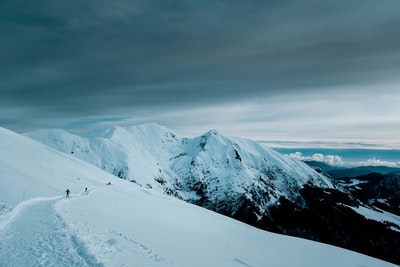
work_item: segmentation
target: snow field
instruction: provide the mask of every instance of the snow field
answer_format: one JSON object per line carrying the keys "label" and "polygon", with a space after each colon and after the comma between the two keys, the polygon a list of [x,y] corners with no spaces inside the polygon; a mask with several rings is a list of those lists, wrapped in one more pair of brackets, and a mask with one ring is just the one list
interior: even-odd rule
{"label": "snow field", "polygon": [[[395,265],[357,253],[324,244],[263,231],[210,211],[117,178],[93,166],[49,148],[33,140],[0,128],[0,202],[7,206],[3,211],[12,210],[0,216],[0,267],[42,267],[101,266],[112,267],[116,266],[193,267],[201,266],[218,267],[283,267],[335,267],[339,266],[354,267],[389,267]],[[71,189],[71,197],[67,200],[63,194],[66,188]],[[87,194],[83,191],[86,186],[89,190]]]}
{"label": "snow field", "polygon": [[92,192],[87,197],[74,198],[57,202],[56,209],[66,222],[71,232],[82,240],[86,245],[90,254],[97,255],[98,260],[108,266],[194,266],[250,266],[254,267],[273,266],[303,267],[322,266],[332,267],[343,266],[366,266],[370,267],[393,266],[380,260],[335,247],[306,240],[279,235],[260,230],[229,218],[179,200],[165,196],[150,190],[145,190],[134,185],[129,187],[123,183],[118,183]]}

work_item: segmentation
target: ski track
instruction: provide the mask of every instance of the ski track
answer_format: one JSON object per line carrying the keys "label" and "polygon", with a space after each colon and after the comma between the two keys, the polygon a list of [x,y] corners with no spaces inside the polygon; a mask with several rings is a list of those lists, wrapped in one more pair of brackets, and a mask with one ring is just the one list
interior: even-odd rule
{"label": "ski track", "polygon": [[[147,255],[147,257],[151,260],[155,262],[168,264],[168,266],[174,263],[160,256],[151,249],[143,244],[132,239],[120,233],[113,231],[112,234],[120,237],[126,241],[131,243],[135,245],[142,251],[141,255]],[[111,239],[107,241],[110,245],[114,245],[118,242],[114,239]]]}
{"label": "ski track", "polygon": [[78,267],[90,266],[103,267],[104,265],[97,262],[96,258],[88,252],[83,242],[76,236],[69,233],[66,225],[61,217],[57,214],[53,208],[54,203],[60,199],[60,198],[52,198],[36,200],[31,200],[26,203],[20,203],[23,205],[18,208],[18,212],[0,229],[0,267],[38,267],[42,266],[49,267],[67,267],[80,266]]}

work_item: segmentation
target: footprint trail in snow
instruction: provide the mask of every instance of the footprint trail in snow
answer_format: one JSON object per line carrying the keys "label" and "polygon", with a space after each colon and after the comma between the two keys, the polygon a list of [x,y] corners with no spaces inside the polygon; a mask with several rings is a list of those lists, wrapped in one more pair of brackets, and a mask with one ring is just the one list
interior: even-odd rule
{"label": "footprint trail in snow", "polygon": [[22,207],[9,223],[4,226],[0,231],[0,266],[16,267],[19,266],[34,267],[40,266],[53,267],[94,266],[102,267],[104,265],[97,262],[94,256],[90,255],[82,242],[75,236],[70,234],[62,218],[54,211],[53,206],[58,199],[53,198],[38,201],[34,201]]}

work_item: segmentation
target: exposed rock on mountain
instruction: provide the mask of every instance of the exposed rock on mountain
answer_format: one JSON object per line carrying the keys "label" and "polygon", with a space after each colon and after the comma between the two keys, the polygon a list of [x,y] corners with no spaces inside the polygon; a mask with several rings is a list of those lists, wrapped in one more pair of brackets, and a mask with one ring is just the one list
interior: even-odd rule
{"label": "exposed rock on mountain", "polygon": [[306,183],[321,187],[331,188],[332,184],[327,178],[313,170],[304,163],[283,155],[256,142],[245,139],[224,137],[215,130],[210,131],[201,136],[193,138],[179,138],[167,128],[156,124],[145,124],[131,127],[111,127],[82,136],[73,135],[62,130],[47,130],[26,134],[29,136],[52,147],[91,163],[123,179],[127,179],[140,185],[159,190],[185,200],[231,216],[235,215],[245,206],[251,204],[254,216],[263,216],[269,206],[277,202],[281,196],[299,203],[303,202],[300,191]]}
{"label": "exposed rock on mountain", "polygon": [[[400,223],[372,220],[362,215],[361,205],[371,208],[369,198],[359,194],[344,181],[336,189],[331,182],[338,183],[330,178],[323,170],[317,171],[302,162],[283,155],[252,140],[238,138],[226,137],[213,130],[194,138],[180,138],[165,127],[155,124],[146,124],[132,127],[112,127],[80,136],[75,135],[59,130],[46,130],[26,134],[43,143],[95,165],[119,177],[149,188],[162,192],[226,215],[263,229],[319,241],[347,248],[394,262],[400,263],[400,233]],[[369,234],[360,234],[356,225],[363,225],[362,230]],[[378,204],[385,201],[375,201],[373,211],[377,212]],[[364,193],[376,200],[379,195]],[[387,192],[388,188],[380,186],[381,192]],[[384,196],[391,200],[390,192]],[[387,183],[393,183],[393,180],[387,179]]]}

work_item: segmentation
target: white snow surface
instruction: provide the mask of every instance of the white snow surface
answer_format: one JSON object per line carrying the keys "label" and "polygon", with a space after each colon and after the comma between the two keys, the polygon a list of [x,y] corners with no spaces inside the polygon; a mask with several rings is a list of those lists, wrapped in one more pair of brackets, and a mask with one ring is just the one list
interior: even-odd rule
{"label": "white snow surface", "polygon": [[241,138],[228,138],[220,134],[215,130],[211,130],[203,135],[195,138],[179,138],[166,127],[153,123],[125,127],[110,127],[80,136],[74,135],[62,130],[53,129],[27,133],[26,135],[58,150],[76,157],[101,168],[110,173],[132,181],[145,187],[168,193],[191,202],[201,197],[196,194],[196,189],[201,183],[203,194],[215,203],[225,201],[228,195],[234,202],[244,195],[251,200],[255,196],[259,197],[257,201],[261,211],[278,200],[280,196],[295,200],[304,184],[309,183],[322,187],[332,187],[330,180],[316,172],[304,163],[281,154],[254,141]]}
{"label": "white snow surface", "polygon": [[[91,165],[45,146],[33,140],[0,127],[0,266],[15,267],[28,266],[131,266],[194,267],[199,266],[276,267],[280,266],[291,267],[335,267],[340,266],[353,267],[377,267],[396,266],[390,263],[337,247],[263,231],[210,211],[115,177]],[[70,198],[64,198],[64,192],[67,187],[71,190]]]}

